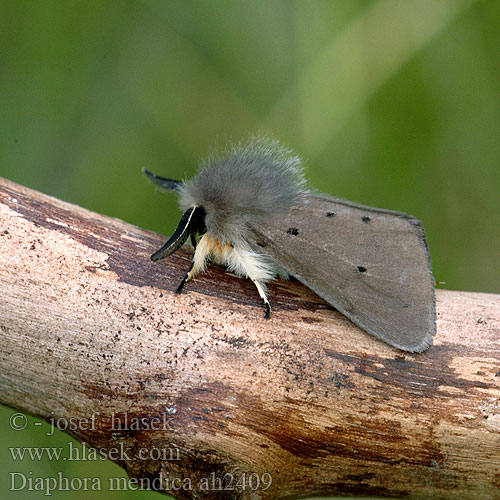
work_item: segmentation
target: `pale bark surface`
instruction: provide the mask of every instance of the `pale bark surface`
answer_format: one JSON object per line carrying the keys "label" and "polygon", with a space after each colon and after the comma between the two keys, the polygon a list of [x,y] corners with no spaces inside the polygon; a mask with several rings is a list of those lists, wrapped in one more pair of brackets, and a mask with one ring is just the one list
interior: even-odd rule
{"label": "pale bark surface", "polygon": [[[369,495],[436,498],[500,499],[500,295],[441,291],[437,292],[437,333],[432,347],[425,354],[404,354],[368,336],[295,280],[270,285],[270,300],[274,307],[272,319],[265,321],[260,300],[252,284],[214,267],[188,285],[180,297],[173,293],[190,262],[189,251],[183,251],[160,263],[151,263],[148,256],[164,242],[164,237],[57,200],[0,179],[0,332],[0,401],[43,418],[58,417],[81,419],[96,415],[95,430],[76,429],[73,435],[93,446],[112,448],[122,444],[136,454],[140,448],[178,450],[180,460],[142,460],[120,461],[130,476],[143,478],[172,477],[190,478],[194,489],[177,492],[177,498],[293,498],[317,495]],[[265,491],[199,491],[197,481],[214,473],[218,476],[268,472],[273,484]],[[111,416],[132,420],[141,417],[145,423],[164,419],[166,430],[111,429]]]}

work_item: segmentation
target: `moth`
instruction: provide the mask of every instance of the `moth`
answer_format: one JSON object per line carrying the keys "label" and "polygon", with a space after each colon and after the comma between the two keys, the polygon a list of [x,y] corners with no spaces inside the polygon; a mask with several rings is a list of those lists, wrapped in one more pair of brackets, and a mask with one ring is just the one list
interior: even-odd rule
{"label": "moth", "polygon": [[155,262],[173,254],[190,238],[194,251],[190,267],[176,290],[181,292],[186,282],[205,270],[208,261],[222,265],[235,274],[252,280],[264,304],[266,319],[270,316],[271,308],[266,291],[266,283],[276,278],[294,276],[362,329],[392,346],[405,351],[422,352],[430,346],[435,330],[435,307],[434,282],[424,230],[420,221],[404,213],[365,206],[314,192],[306,186],[300,158],[276,141],[259,138],[252,138],[227,147],[223,153],[204,162],[196,175],[189,180],[179,181],[161,177],[143,169],[146,176],[157,186],[177,193],[183,214],[171,238],[150,257]]}

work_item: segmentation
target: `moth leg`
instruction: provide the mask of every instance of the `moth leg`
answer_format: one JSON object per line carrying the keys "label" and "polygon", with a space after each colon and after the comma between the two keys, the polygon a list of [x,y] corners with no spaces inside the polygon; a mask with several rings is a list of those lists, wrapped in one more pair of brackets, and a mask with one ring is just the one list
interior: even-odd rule
{"label": "moth leg", "polygon": [[194,259],[193,259],[187,272],[180,283],[175,292],[176,294],[180,294],[185,284],[190,279],[190,273],[192,270],[194,263]]}
{"label": "moth leg", "polygon": [[269,319],[271,311],[271,307],[266,292],[266,282],[273,278],[274,274],[274,268],[270,268],[264,257],[243,246],[234,246],[230,245],[231,250],[228,256],[228,268],[239,276],[249,277],[256,287],[260,296],[264,303],[265,307],[265,318]]}
{"label": "moth leg", "polygon": [[196,238],[194,234],[195,233],[191,233],[190,238],[191,243],[194,249],[195,250],[196,250],[197,244]]}
{"label": "moth leg", "polygon": [[206,263],[209,253],[209,251],[206,238],[202,237],[199,243],[196,247],[193,256],[191,264],[186,274],[177,288],[175,293],[180,294],[186,282],[190,281],[197,274],[205,270]]}
{"label": "moth leg", "polygon": [[268,301],[264,284],[258,280],[251,278],[257,289],[259,293],[259,294],[263,301],[266,309],[264,317],[265,319],[269,319],[270,317],[271,309],[269,301]]}

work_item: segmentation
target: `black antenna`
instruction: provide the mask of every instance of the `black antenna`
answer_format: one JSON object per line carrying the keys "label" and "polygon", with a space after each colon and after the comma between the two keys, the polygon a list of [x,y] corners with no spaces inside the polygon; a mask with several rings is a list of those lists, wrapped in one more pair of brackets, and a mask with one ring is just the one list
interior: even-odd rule
{"label": "black antenna", "polygon": [[204,221],[206,213],[203,207],[196,205],[190,208],[183,214],[177,227],[174,233],[168,241],[157,251],[151,256],[151,261],[157,261],[167,257],[178,250],[193,233],[205,233],[205,225]]}
{"label": "black antenna", "polygon": [[151,172],[144,168],[142,168],[142,171],[151,182],[163,189],[173,191],[178,191],[182,185],[182,181],[179,181],[159,176]]}

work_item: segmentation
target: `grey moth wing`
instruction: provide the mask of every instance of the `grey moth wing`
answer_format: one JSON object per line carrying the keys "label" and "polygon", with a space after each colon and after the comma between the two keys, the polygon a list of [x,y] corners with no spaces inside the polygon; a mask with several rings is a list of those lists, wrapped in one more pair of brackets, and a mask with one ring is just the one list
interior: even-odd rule
{"label": "grey moth wing", "polygon": [[303,204],[271,217],[264,218],[258,227],[253,227],[254,239],[251,246],[265,254],[365,331],[399,349],[414,352],[422,352],[430,346],[435,330],[435,304],[434,283],[424,231],[420,221],[403,213],[369,207],[323,195],[307,195]]}

